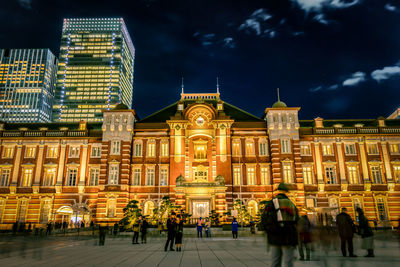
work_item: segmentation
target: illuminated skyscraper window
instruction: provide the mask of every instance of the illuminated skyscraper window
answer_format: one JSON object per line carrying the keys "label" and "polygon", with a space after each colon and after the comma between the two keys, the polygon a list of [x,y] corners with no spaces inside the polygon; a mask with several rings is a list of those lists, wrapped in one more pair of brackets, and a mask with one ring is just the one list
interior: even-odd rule
{"label": "illuminated skyscraper window", "polygon": [[80,19],[64,19],[60,51],[60,61],[58,69],[53,121],[58,122],[78,122],[82,120],[93,122],[102,122],[102,110],[114,108],[118,103],[122,103],[131,108],[132,102],[134,67],[134,48],[123,19],[119,18],[84,18]]}
{"label": "illuminated skyscraper window", "polygon": [[46,49],[0,49],[0,120],[8,122],[25,123],[50,122],[52,117],[52,110],[54,94],[57,65],[57,60],[50,50]]}

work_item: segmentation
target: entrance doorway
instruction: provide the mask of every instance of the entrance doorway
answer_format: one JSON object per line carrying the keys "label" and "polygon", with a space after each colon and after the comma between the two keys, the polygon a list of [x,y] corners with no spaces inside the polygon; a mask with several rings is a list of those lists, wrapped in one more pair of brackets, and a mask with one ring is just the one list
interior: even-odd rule
{"label": "entrance doorway", "polygon": [[193,208],[192,217],[194,218],[198,218],[203,217],[201,218],[209,217],[210,209],[210,201],[208,200],[193,200]]}

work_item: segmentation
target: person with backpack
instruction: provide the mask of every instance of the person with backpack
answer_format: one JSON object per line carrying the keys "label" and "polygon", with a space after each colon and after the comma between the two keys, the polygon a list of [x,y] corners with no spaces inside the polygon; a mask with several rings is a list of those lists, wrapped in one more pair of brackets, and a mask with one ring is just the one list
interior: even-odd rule
{"label": "person with backpack", "polygon": [[267,234],[268,243],[270,246],[272,254],[272,266],[275,267],[283,265],[285,266],[292,267],[293,265],[295,247],[297,246],[298,242],[297,224],[299,217],[297,209],[295,205],[286,195],[289,190],[287,186],[283,183],[280,183],[277,189],[277,195],[271,200],[267,202],[265,209],[262,215],[262,225]]}
{"label": "person with backpack", "polygon": [[238,223],[235,217],[234,216],[232,223],[232,233],[233,239],[237,239],[238,237]]}

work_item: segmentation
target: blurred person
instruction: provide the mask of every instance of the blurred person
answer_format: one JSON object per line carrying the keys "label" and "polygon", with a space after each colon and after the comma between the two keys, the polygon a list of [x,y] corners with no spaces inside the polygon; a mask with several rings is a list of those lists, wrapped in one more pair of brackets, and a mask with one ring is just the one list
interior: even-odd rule
{"label": "blurred person", "polygon": [[196,226],[197,230],[197,237],[200,238],[198,237],[202,238],[203,222],[203,221],[201,216],[197,222]]}
{"label": "blurred person", "polygon": [[99,229],[99,246],[104,246],[106,237],[106,234],[108,230],[108,227],[106,226],[101,226],[100,224]]}
{"label": "blurred person", "polygon": [[346,244],[347,242],[347,248],[349,253],[349,257],[357,257],[353,252],[353,241],[354,229],[355,227],[353,221],[350,216],[350,215],[345,212],[347,212],[347,208],[343,207],[341,213],[338,214],[336,218],[336,223],[338,228],[339,234],[341,241],[341,249],[343,257],[346,257]]}
{"label": "blurred person", "polygon": [[158,224],[158,230],[160,235],[161,235],[163,230],[163,226],[162,221],[159,221]]}
{"label": "blurred person", "polygon": [[176,229],[175,239],[176,251],[181,251],[183,235],[183,219],[182,219],[180,214],[177,215],[176,224],[177,224]]}
{"label": "blurred person", "polygon": [[146,218],[143,218],[143,219],[140,226],[141,234],[141,240],[142,244],[145,243],[147,243],[147,230],[149,226],[148,222],[147,222]]}
{"label": "blurred person", "polygon": [[164,250],[167,251],[169,244],[170,250],[171,251],[175,251],[173,248],[176,232],[177,224],[176,219],[175,215],[176,216],[175,212],[172,212],[170,216],[167,221],[167,239]]}
{"label": "blurred person", "polygon": [[234,217],[231,226],[232,224],[232,233],[233,239],[237,239],[238,237],[238,223],[235,217]]}
{"label": "blurred person", "polygon": [[358,212],[359,220],[358,234],[362,237],[362,249],[366,249],[368,254],[364,256],[367,257],[375,257],[374,252],[374,245],[373,232],[370,226],[369,225],[367,218],[366,218],[362,209],[358,207],[356,210],[357,214]]}
{"label": "blurred person", "polygon": [[119,229],[118,223],[115,223],[113,227],[113,233],[114,237],[117,236],[118,232],[118,227]]}
{"label": "blurred person", "polygon": [[136,219],[133,225],[133,230],[134,236],[133,234],[132,244],[139,244],[138,239],[139,238],[140,226],[141,220],[141,216],[137,219]]}
{"label": "blurred person", "polygon": [[92,220],[91,219],[90,226],[92,230],[92,236],[94,236],[94,221]]}
{"label": "blurred person", "polygon": [[208,225],[206,225],[208,233],[207,237],[211,237],[211,226],[212,224],[211,219],[209,219],[206,224]]}
{"label": "blurred person", "polygon": [[52,228],[52,224],[50,220],[47,224],[46,231],[46,236],[49,235],[51,235]]}
{"label": "blurred person", "polygon": [[282,266],[282,262],[284,266],[292,267],[293,265],[295,247],[298,245],[298,235],[296,226],[299,218],[297,209],[295,205],[286,195],[289,190],[287,186],[283,183],[279,183],[277,190],[277,195],[271,200],[267,202],[262,217],[262,225],[267,234],[268,243],[272,252],[272,267]]}
{"label": "blurred person", "polygon": [[304,216],[301,216],[298,222],[299,242],[298,251],[299,249],[300,260],[304,260],[304,253],[303,248],[305,248],[306,254],[306,260],[309,261],[311,257],[311,224],[309,220],[307,215],[302,215]]}

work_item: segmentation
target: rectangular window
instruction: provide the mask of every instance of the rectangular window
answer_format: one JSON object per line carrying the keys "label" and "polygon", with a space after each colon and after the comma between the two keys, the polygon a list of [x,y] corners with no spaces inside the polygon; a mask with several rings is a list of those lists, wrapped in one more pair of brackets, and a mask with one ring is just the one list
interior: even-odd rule
{"label": "rectangular window", "polygon": [[93,146],[91,149],[91,157],[94,158],[100,158],[101,156],[101,147],[99,146]]}
{"label": "rectangular window", "polygon": [[332,166],[329,166],[325,167],[325,172],[327,184],[337,184],[336,173],[336,167]]}
{"label": "rectangular window", "polygon": [[19,204],[17,220],[18,222],[23,223],[25,222],[26,214],[28,203],[28,201],[26,200],[19,200]]}
{"label": "rectangular window", "polygon": [[23,169],[23,173],[21,186],[23,187],[27,187],[31,186],[32,179],[33,175],[33,168],[25,168],[27,169]]}
{"label": "rectangular window", "polygon": [[68,168],[67,179],[67,186],[76,186],[77,174],[77,169],[75,168],[70,168],[69,170]]}
{"label": "rectangular window", "polygon": [[80,147],[78,146],[70,146],[69,151],[69,157],[72,158],[78,158],[80,155]]}
{"label": "rectangular window", "polygon": [[107,205],[107,217],[110,218],[114,218],[116,213],[116,199],[114,198],[112,198],[108,200]]}
{"label": "rectangular window", "polygon": [[246,144],[246,155],[249,156],[254,156],[254,143],[251,141],[247,141]]}
{"label": "rectangular window", "polygon": [[146,178],[146,185],[149,186],[153,186],[154,184],[154,170],[153,168],[149,168],[147,169]]}
{"label": "rectangular window", "polygon": [[141,157],[142,155],[142,144],[140,143],[135,143],[134,146],[134,156],[137,157]]}
{"label": "rectangular window", "polygon": [[167,186],[168,184],[168,169],[163,168],[162,170],[161,168],[160,175],[160,185],[163,186]]}
{"label": "rectangular window", "polygon": [[283,166],[283,177],[284,183],[293,183],[293,178],[292,167],[291,163],[284,163]]}
{"label": "rectangular window", "polygon": [[255,168],[253,167],[247,167],[247,184],[250,185],[254,185],[256,184],[255,177]]}
{"label": "rectangular window", "polygon": [[353,165],[354,166],[347,166],[349,180],[350,184],[359,184],[360,182],[359,180],[358,167]]}
{"label": "rectangular window", "polygon": [[309,184],[307,185],[314,184],[313,181],[313,174],[312,167],[310,166],[305,166],[305,168],[304,166],[302,170],[303,172],[303,180],[304,184]]}
{"label": "rectangular window", "polygon": [[167,157],[169,154],[169,144],[165,142],[161,143],[161,156],[163,157]]}
{"label": "rectangular window", "polygon": [[324,156],[329,155],[333,155],[333,145],[331,144],[323,144],[322,147],[322,152]]}
{"label": "rectangular window", "polygon": [[137,186],[141,185],[141,169],[139,168],[135,168],[133,172],[133,185]]}
{"label": "rectangular window", "polygon": [[3,152],[3,158],[12,158],[14,155],[14,147],[4,147]]}
{"label": "rectangular window", "polygon": [[399,154],[400,152],[400,144],[390,144],[390,150],[391,154]]}
{"label": "rectangular window", "polygon": [[379,154],[378,149],[378,145],[376,144],[367,144],[367,148],[368,154]]}
{"label": "rectangular window", "polygon": [[400,183],[400,165],[393,165],[393,170],[394,178],[396,182],[396,183]]}
{"label": "rectangular window", "polygon": [[47,147],[47,158],[57,158],[58,154],[58,147]]}
{"label": "rectangular window", "polygon": [[98,185],[100,170],[99,168],[91,168],[90,171],[89,186],[96,186]]}
{"label": "rectangular window", "polygon": [[355,155],[357,154],[355,144],[346,144],[345,147],[345,154],[348,155]]}
{"label": "rectangular window", "polygon": [[119,176],[119,165],[115,164],[111,164],[110,166],[109,173],[109,184],[114,185],[118,184]]}
{"label": "rectangular window", "polygon": [[374,184],[381,184],[383,183],[381,167],[380,165],[373,165],[371,166],[370,167],[371,171],[372,181]]}
{"label": "rectangular window", "polygon": [[111,153],[109,154],[114,155],[120,155],[120,153],[121,141],[117,140],[113,140],[115,141],[111,141]]}
{"label": "rectangular window", "polygon": [[241,183],[241,172],[240,167],[234,167],[233,170],[233,184],[236,185],[240,185]]}
{"label": "rectangular window", "polygon": [[290,147],[290,140],[288,139],[282,139],[281,142],[281,153],[289,153],[291,152]]}
{"label": "rectangular window", "polygon": [[269,184],[268,181],[269,176],[269,172],[268,167],[262,167],[260,168],[261,174],[261,183],[262,185],[266,185]]}
{"label": "rectangular window", "polygon": [[11,170],[12,169],[1,169],[0,180],[0,186],[8,186]]}
{"label": "rectangular window", "polygon": [[153,142],[149,142],[147,148],[147,156],[150,157],[155,157],[156,151],[155,152],[156,148],[156,144]]}
{"label": "rectangular window", "polygon": [[383,198],[377,198],[376,200],[377,204],[378,216],[380,221],[384,221],[387,220],[387,216],[385,203]]}
{"label": "rectangular window", "polygon": [[56,175],[56,168],[48,168],[46,169],[45,169],[43,182],[43,186],[53,186],[54,184],[55,179]]}
{"label": "rectangular window", "polygon": [[267,154],[267,143],[265,142],[261,142],[259,145],[260,150],[259,154],[261,155],[259,156],[266,156]]}
{"label": "rectangular window", "polygon": [[240,154],[240,140],[235,140],[232,144],[232,154],[235,156],[239,156]]}
{"label": "rectangular window", "polygon": [[26,147],[25,154],[25,158],[33,158],[35,157],[36,147]]}
{"label": "rectangular window", "polygon": [[40,214],[40,223],[44,224],[48,222],[50,214],[50,209],[51,205],[50,204],[50,200],[43,200],[42,203]]}
{"label": "rectangular window", "polygon": [[307,155],[305,156],[311,155],[311,150],[310,145],[301,145],[300,147],[300,151],[301,155]]}
{"label": "rectangular window", "polygon": [[194,146],[195,154],[195,159],[198,160],[205,160],[207,157],[206,152],[207,154],[207,145],[196,145]]}

